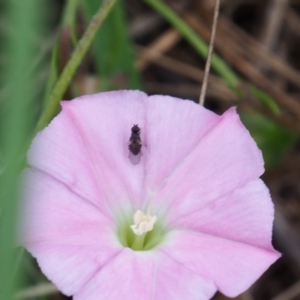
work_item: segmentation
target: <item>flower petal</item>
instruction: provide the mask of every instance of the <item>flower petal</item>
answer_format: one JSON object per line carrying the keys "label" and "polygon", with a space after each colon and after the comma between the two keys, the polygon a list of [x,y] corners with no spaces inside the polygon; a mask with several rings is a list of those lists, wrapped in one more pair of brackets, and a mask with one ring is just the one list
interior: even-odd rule
{"label": "flower petal", "polygon": [[155,275],[154,268],[154,263],[152,253],[146,252],[134,252],[126,247],[125,249],[106,265],[96,273],[94,277],[77,293],[76,293],[73,298],[75,300],[108,299],[112,300],[127,299],[136,300],[145,299],[152,299],[153,291],[153,280]]}
{"label": "flower petal", "polygon": [[204,205],[229,193],[235,189],[260,176],[264,170],[261,152],[257,147],[246,128],[242,124],[235,110],[230,108],[223,116],[219,117],[219,122],[202,138],[194,149],[161,184],[161,190],[156,195],[154,202],[161,204],[175,217],[187,214]]}
{"label": "flower petal", "polygon": [[144,140],[145,128],[145,107],[144,103],[147,97],[144,93],[137,91],[118,91],[116,92],[108,92],[94,95],[86,96],[70,101],[62,103],[63,110],[72,120],[74,126],[84,145],[86,154],[92,164],[97,183],[103,195],[106,199],[110,199],[109,204],[113,209],[120,209],[120,205],[135,205],[134,209],[138,209],[143,198],[144,194],[144,166],[146,158],[146,153],[142,150],[143,154],[140,162],[136,165],[132,164],[129,158],[129,154],[128,145],[131,134],[131,129],[134,124],[138,124],[141,129],[141,139]]}
{"label": "flower petal", "polygon": [[272,251],[273,249],[271,242],[272,234],[272,225],[274,218],[274,207],[268,189],[260,179],[257,179],[246,184],[246,185],[219,199],[211,202],[203,207],[199,203],[193,212],[174,218],[169,226],[173,228],[178,228],[192,230],[248,244]]}
{"label": "flower petal", "polygon": [[46,174],[44,174],[39,171],[30,169],[25,171],[23,175],[24,177],[23,187],[24,198],[21,219],[22,226],[20,226],[21,233],[20,238],[22,243],[45,242],[94,246],[109,242],[113,245],[113,239],[114,221],[105,215],[92,203],[71,191],[69,187]]}
{"label": "flower petal", "polygon": [[28,154],[28,164],[35,169],[47,174],[52,177],[65,184],[70,190],[97,205],[102,212],[107,212],[102,194],[97,185],[96,178],[93,170],[93,166],[87,155],[85,147],[71,119],[63,110],[47,127],[36,135],[30,148]]}
{"label": "flower petal", "polygon": [[146,102],[147,108],[147,131],[146,140],[147,162],[146,166],[147,176],[147,183],[148,187],[154,189],[158,187],[161,183],[177,166],[197,145],[199,142],[212,127],[216,125],[219,120],[219,116],[212,112],[188,100],[183,100],[167,96],[150,96]]}
{"label": "flower petal", "polygon": [[67,186],[56,179],[48,175],[36,170],[26,170],[24,176],[24,194],[25,194],[22,212],[22,224],[20,231],[20,241],[34,257],[36,257],[41,268],[48,278],[61,290],[67,295],[71,295],[81,288],[84,283],[91,278],[96,271],[113,256],[122,249],[120,245],[115,239],[113,221],[109,218],[101,213],[98,207],[71,191]]}
{"label": "flower petal", "polygon": [[206,300],[211,298],[217,290],[216,287],[211,280],[205,278],[208,277],[203,277],[192,271],[182,264],[177,262],[173,258],[166,254],[160,251],[158,255],[157,262],[157,267],[155,287],[155,295],[154,299],[161,300],[159,299],[170,300],[180,300],[184,299],[195,300]]}
{"label": "flower petal", "polygon": [[250,287],[272,263],[278,259],[280,255],[274,250],[267,250],[236,242],[200,233],[189,231],[175,231],[170,234],[168,244],[165,244],[160,250],[165,252],[174,259],[192,271],[213,281],[221,292],[230,297],[234,297]]}
{"label": "flower petal", "polygon": [[180,299],[199,300],[205,300],[210,299],[217,289],[212,282],[200,277],[195,273],[189,270],[163,253],[143,252],[134,252],[128,249],[124,249],[120,254],[115,257],[108,265],[103,267],[73,298],[75,300],[86,300],[102,298],[105,299],[117,300],[125,298],[136,300],[142,299],[149,300],[157,299],[172,300]]}
{"label": "flower petal", "polygon": [[98,247],[79,245],[72,245],[64,244],[64,245],[49,243],[40,243],[29,243],[25,245],[28,251],[36,258],[41,269],[48,279],[53,282],[56,287],[66,295],[70,296],[79,291],[90,279],[94,277],[97,272],[102,266],[110,261],[122,249],[116,249],[112,250],[112,248],[105,245]]}

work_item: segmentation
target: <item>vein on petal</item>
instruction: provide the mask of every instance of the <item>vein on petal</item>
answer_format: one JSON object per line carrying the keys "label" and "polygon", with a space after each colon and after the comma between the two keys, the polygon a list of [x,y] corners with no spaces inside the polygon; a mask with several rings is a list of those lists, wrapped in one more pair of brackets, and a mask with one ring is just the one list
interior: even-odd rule
{"label": "vein on petal", "polygon": [[[174,169],[173,168],[170,172],[162,182],[161,185],[155,190],[158,192],[164,189],[167,184],[166,183],[166,182],[177,170],[194,152],[198,151],[198,147],[203,144],[205,144],[206,140],[214,131],[218,130],[219,126],[224,120],[224,118],[220,118],[217,123],[208,130],[201,138],[198,142],[193,149],[190,150],[186,156],[181,159]],[[246,179],[244,181],[240,182],[229,191],[228,192],[214,198],[210,201],[215,201],[229,194],[230,194],[236,189],[240,188],[244,186],[255,179],[258,178],[258,175],[254,175],[250,176]],[[177,199],[174,200],[169,202],[167,206],[171,207],[176,204],[177,201],[180,201]],[[161,204],[159,209],[157,210],[160,211],[163,206],[163,204]],[[254,153],[253,156],[258,157],[258,155]],[[257,161],[261,161],[260,157]],[[263,167],[263,163],[262,161],[262,166],[259,167]],[[260,151],[258,148],[256,150]]]}
{"label": "vein on petal", "polygon": [[224,119],[220,118],[216,123],[214,126],[213,126],[203,135],[190,151],[188,151],[186,155],[180,159],[176,165],[169,173],[162,182],[160,186],[157,188],[157,192],[158,191],[165,186],[165,181],[173,175],[176,171],[189,157],[192,153],[196,151],[199,145],[201,145],[206,138],[208,136],[214,131],[218,128],[218,126],[222,121]]}
{"label": "vein on petal", "polygon": [[[255,179],[250,179],[244,182],[242,182],[235,187],[228,191],[228,192],[221,195],[215,198],[211,199],[212,200],[206,203],[202,206],[197,209],[192,212],[195,213],[198,211],[200,211],[217,202],[223,198],[225,198],[231,196],[236,191],[242,189],[248,185],[249,183],[254,182],[258,180],[260,180],[263,182],[261,179],[257,178]],[[185,213],[187,214],[182,214],[176,218],[180,219],[179,220],[182,218],[185,218],[188,214],[189,216],[190,212]]]}
{"label": "vein on petal", "polygon": [[[114,245],[109,245],[109,243],[106,244],[108,245],[102,244],[96,245],[83,245],[82,242],[74,243],[73,241],[72,243],[68,242],[58,242],[54,240],[54,241],[35,240],[29,240],[23,244],[26,246],[29,245],[44,245],[69,247],[86,248],[96,249],[99,248],[109,248],[116,249],[118,248]],[[120,252],[123,248],[120,247]]]}
{"label": "vein on petal", "polygon": [[109,219],[113,220],[111,215],[103,212],[96,204],[87,197],[84,195],[83,195],[77,191],[74,190],[70,185],[53,175],[44,170],[41,169],[35,166],[31,166],[31,168],[30,169],[35,171],[36,172],[44,175],[49,177],[53,180],[62,185],[68,190],[81,199],[86,203],[87,203],[94,208],[104,216],[109,218]]}
{"label": "vein on petal", "polygon": [[[93,159],[92,160],[93,155],[91,155],[90,150],[89,152],[87,145],[86,147],[86,142],[83,136],[84,136],[81,130],[74,117],[73,116],[72,112],[67,109],[65,111],[70,118],[73,123],[76,130],[81,140],[87,156],[89,157],[89,161],[90,167],[92,171],[93,175],[95,179],[96,185],[99,192],[101,195],[100,190],[101,190],[98,183],[97,176],[98,172],[97,171],[92,163]],[[108,210],[112,214],[106,199],[105,198],[105,203]],[[112,171],[112,169],[108,162],[108,166]],[[108,183],[106,184],[109,184],[109,180],[104,180]],[[105,177],[105,175],[106,174],[102,173],[102,176]],[[127,193],[127,199],[130,198]],[[128,189],[124,189],[124,192],[128,191],[126,190]],[[121,182],[123,181],[119,180],[121,184],[123,183]]]}
{"label": "vein on petal", "polygon": [[158,269],[157,263],[158,265],[156,258],[155,260],[154,256],[153,254],[154,266],[153,277],[152,292],[152,300],[155,300],[156,291],[157,275],[157,267]]}
{"label": "vein on petal", "polygon": [[[120,249],[119,251],[107,259],[105,263],[96,268],[85,281],[86,282],[83,282],[81,286],[74,294],[78,293],[80,291],[86,286],[88,282],[90,282],[97,273],[104,267],[118,256],[124,249]],[[36,257],[37,260],[40,267],[39,258]],[[63,246],[69,246],[64,244],[63,244]],[[84,248],[89,248],[86,246],[84,246]],[[59,245],[61,244],[56,244]],[[53,243],[52,245],[54,245]]]}
{"label": "vein on petal", "polygon": [[180,233],[181,232],[191,232],[192,234],[206,236],[212,237],[212,238],[225,241],[225,242],[234,244],[238,244],[264,252],[273,255],[277,254],[277,252],[275,252],[275,250],[264,248],[260,246],[253,245],[249,243],[239,241],[227,238],[224,238],[213,234],[202,232],[197,231],[192,229],[177,229],[172,231],[175,235],[176,232]]}
{"label": "vein on petal", "polygon": [[[185,264],[181,262],[176,259],[168,252],[162,248],[159,250],[161,251],[172,260],[176,262],[177,263],[182,266],[190,272],[197,275],[198,277],[203,278],[209,282],[212,282],[212,280],[205,277],[202,274],[200,275]],[[214,286],[216,286],[214,282],[213,281]]]}
{"label": "vein on petal", "polygon": [[102,269],[109,263],[110,263],[118,257],[126,248],[124,248],[122,249],[116,253],[106,261],[103,265],[99,266],[100,267],[96,269],[90,277],[82,286],[77,292],[78,293],[82,291],[80,290],[83,290],[86,285],[93,279],[93,276],[94,278],[99,271],[100,273]]}

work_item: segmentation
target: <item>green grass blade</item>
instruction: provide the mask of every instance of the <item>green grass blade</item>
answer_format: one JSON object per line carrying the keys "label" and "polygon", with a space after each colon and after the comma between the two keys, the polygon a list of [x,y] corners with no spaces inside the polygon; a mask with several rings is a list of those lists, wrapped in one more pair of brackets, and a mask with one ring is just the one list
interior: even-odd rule
{"label": "green grass blade", "polygon": [[58,62],[58,56],[59,46],[57,42],[56,42],[54,47],[52,51],[51,58],[49,74],[46,86],[43,103],[45,105],[47,105],[47,101],[49,100],[51,92],[53,88],[59,77]]}
{"label": "green grass blade", "polygon": [[[62,20],[58,36],[62,35],[64,31],[65,32],[69,32],[74,48],[77,43],[76,30],[76,14],[79,4],[79,0],[68,0],[64,9]],[[50,70],[46,86],[46,90],[43,103],[46,105],[52,90],[59,77],[59,53],[61,48],[59,39],[57,36],[56,40],[55,45],[52,51],[50,67]]]}
{"label": "green grass blade", "polygon": [[90,46],[95,36],[97,31],[101,25],[104,20],[107,16],[117,0],[105,0],[100,7],[95,15],[91,21],[82,38],[81,38],[74,51],[71,58],[67,64],[55,85],[47,103],[47,105],[41,116],[39,121],[37,125],[37,131],[43,129],[50,121],[55,114],[58,109],[59,103],[70,82],[82,60]]}
{"label": "green grass blade", "polygon": [[281,112],[280,108],[277,104],[275,100],[273,100],[273,98],[264,92],[257,88],[251,85],[248,85],[248,87],[250,91],[255,97],[261,101],[261,103],[276,115],[279,115]]}
{"label": "green grass blade", "polygon": [[62,23],[62,27],[68,27],[71,33],[71,36],[73,44],[75,45],[77,40],[76,35],[76,14],[79,2],[79,0],[68,0],[64,11]]}

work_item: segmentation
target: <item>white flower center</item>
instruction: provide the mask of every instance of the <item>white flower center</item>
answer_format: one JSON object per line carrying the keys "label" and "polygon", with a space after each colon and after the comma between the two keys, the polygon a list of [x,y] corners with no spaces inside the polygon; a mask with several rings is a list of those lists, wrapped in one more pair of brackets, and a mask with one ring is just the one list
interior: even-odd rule
{"label": "white flower center", "polygon": [[142,211],[138,210],[137,210],[134,215],[133,220],[134,220],[134,224],[130,226],[132,230],[135,234],[139,236],[143,234],[152,230],[156,221],[157,221],[157,217],[154,215],[155,216],[148,215],[150,214],[145,215]]}

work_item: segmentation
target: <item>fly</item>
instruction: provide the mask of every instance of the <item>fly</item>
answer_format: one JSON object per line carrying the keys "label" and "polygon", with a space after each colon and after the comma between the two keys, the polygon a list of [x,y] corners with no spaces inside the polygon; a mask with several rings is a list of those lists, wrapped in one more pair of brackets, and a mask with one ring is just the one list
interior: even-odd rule
{"label": "fly", "polygon": [[131,136],[130,136],[128,148],[129,148],[129,158],[132,164],[137,165],[140,161],[142,153],[141,151],[142,145],[141,139],[140,136],[140,129],[138,125],[133,125],[133,126],[131,129]]}

